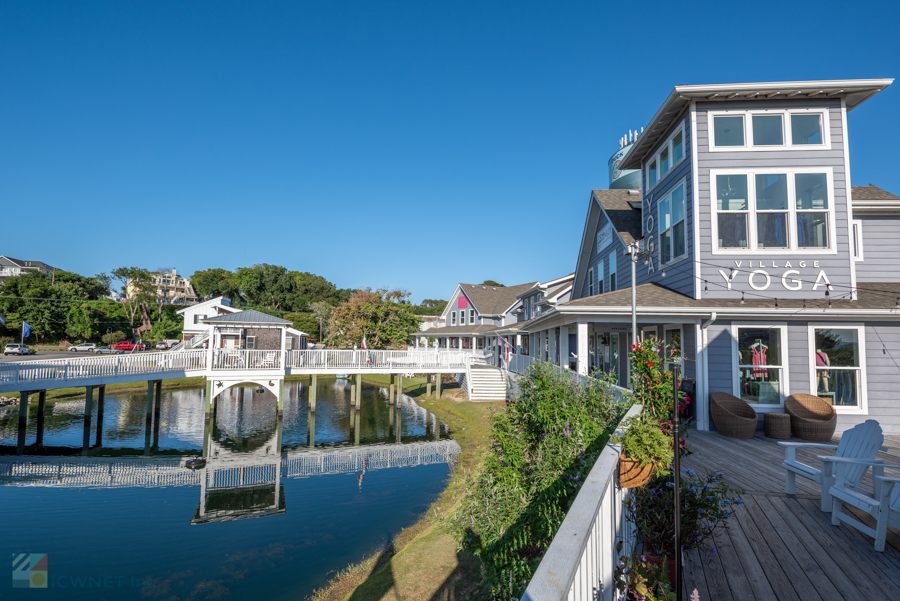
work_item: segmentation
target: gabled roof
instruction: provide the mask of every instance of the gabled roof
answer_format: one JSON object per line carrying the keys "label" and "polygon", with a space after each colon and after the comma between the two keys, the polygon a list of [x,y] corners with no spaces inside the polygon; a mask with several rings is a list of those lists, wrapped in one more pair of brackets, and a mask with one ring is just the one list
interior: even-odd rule
{"label": "gabled roof", "polygon": [[539,282],[531,282],[514,286],[500,287],[460,283],[459,287],[481,316],[492,315],[502,315],[517,302],[519,294],[535,286]]}
{"label": "gabled roof", "polygon": [[593,194],[606,214],[613,227],[618,233],[623,242],[628,246],[642,237],[642,211],[633,207],[631,203],[637,202],[639,207],[642,200],[641,191],[626,189],[610,189],[602,190],[593,190]]}
{"label": "gabled roof", "polygon": [[852,186],[851,191],[852,207],[854,214],[861,213],[893,213],[900,212],[900,196],[890,193],[870,184],[867,186]]}
{"label": "gabled roof", "polygon": [[716,101],[729,101],[844,98],[848,112],[891,84],[894,79],[859,79],[855,80],[831,80],[751,83],[687,85],[676,85],[626,155],[621,160],[621,169],[632,169],[639,168],[643,159],[652,151],[690,103],[695,100]]}
{"label": "gabled roof", "polygon": [[554,294],[561,286],[570,286],[575,276],[574,271],[564,276],[545,282],[537,282],[529,288],[521,292],[517,296],[517,298],[521,299],[538,291],[543,291],[548,294],[550,294],[552,290]]}
{"label": "gabled roof", "polygon": [[15,259],[11,257],[0,255],[0,264],[5,264],[27,269],[32,268],[36,269],[41,268],[52,271],[63,271],[40,261],[26,261]]}
{"label": "gabled roof", "polygon": [[255,324],[280,325],[287,324],[292,325],[293,322],[272,316],[253,309],[249,309],[243,311],[202,319],[203,323],[222,323]]}

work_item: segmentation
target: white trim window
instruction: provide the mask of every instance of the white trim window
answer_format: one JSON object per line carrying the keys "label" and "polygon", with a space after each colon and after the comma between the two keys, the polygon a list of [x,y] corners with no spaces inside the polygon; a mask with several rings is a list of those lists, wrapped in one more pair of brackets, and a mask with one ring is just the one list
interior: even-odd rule
{"label": "white trim window", "polygon": [[590,268],[588,271],[588,297],[594,296],[595,292],[594,283],[594,269]]}
{"label": "white trim window", "polygon": [[687,255],[686,226],[686,217],[685,182],[683,181],[670,191],[671,192],[658,202],[659,244],[660,260],[661,264],[667,264]]}
{"label": "white trim window", "polygon": [[734,395],[751,404],[759,406],[758,411],[767,407],[781,407],[788,392],[788,372],[787,333],[786,324],[749,323],[732,323],[733,350],[732,354]]}
{"label": "white trim window", "polygon": [[451,326],[455,326],[457,323],[457,315],[456,311],[452,311],[450,315],[451,315]]}
{"label": "white trim window", "polygon": [[805,253],[831,254],[836,253],[833,172],[830,167],[785,169],[771,168],[736,170],[710,170],[710,178],[713,218],[714,254],[738,250],[771,253],[801,250]]}
{"label": "white trim window", "polygon": [[294,340],[294,338],[290,336],[286,336],[285,339],[285,350],[290,351],[294,350],[293,346]]}
{"label": "white trim window", "polygon": [[466,325],[466,314],[465,310],[459,310],[459,325]]}
{"label": "white trim window", "polygon": [[616,254],[615,250],[609,254],[610,268],[610,292],[617,290],[617,277]]}
{"label": "white trim window", "polygon": [[475,310],[473,309],[469,309],[469,321],[470,325],[475,323]]}
{"label": "white trim window", "polygon": [[246,350],[255,350],[257,346],[257,336],[248,336],[245,338]]}
{"label": "white trim window", "polygon": [[647,172],[648,190],[653,188],[669,174],[684,158],[684,130],[683,126],[679,126],[659,148],[656,154],[651,157],[647,164]]}
{"label": "white trim window", "polygon": [[855,261],[864,261],[863,244],[863,227],[862,220],[857,219],[852,221],[852,232],[853,256]]}
{"label": "white trim window", "polygon": [[709,111],[708,116],[709,150],[713,152],[782,150],[801,150],[813,148],[830,149],[830,138],[828,130],[828,109],[790,109]]}
{"label": "white trim window", "polygon": [[812,393],[831,402],[837,412],[867,414],[865,343],[865,326],[858,324],[812,323],[808,325],[809,333],[810,365],[810,389]]}
{"label": "white trim window", "polygon": [[604,293],[604,264],[602,260],[597,264],[596,271],[596,292],[598,295]]}

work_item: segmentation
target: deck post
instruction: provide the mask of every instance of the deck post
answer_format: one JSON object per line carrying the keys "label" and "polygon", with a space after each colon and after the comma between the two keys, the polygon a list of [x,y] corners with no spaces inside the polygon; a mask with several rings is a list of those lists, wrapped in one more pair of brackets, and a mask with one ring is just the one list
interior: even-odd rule
{"label": "deck post", "polygon": [[24,453],[24,446],[26,434],[29,396],[27,391],[20,392],[19,411],[18,430],[17,451],[17,455],[20,455]]}
{"label": "deck post", "polygon": [[431,396],[432,384],[432,380],[433,376],[428,374],[427,378],[426,389],[426,397],[430,397]]}
{"label": "deck post", "polygon": [[308,447],[311,449],[315,447],[315,414],[312,410],[308,414]]}
{"label": "deck post", "polygon": [[308,397],[309,401],[309,411],[314,413],[316,409],[317,391],[317,375],[313,374],[311,377],[311,383],[309,389]]}
{"label": "deck post", "polygon": [[357,374],[356,395],[355,400],[354,398],[355,406],[356,410],[359,411],[361,407],[361,399],[362,381],[361,374]]}
{"label": "deck post", "polygon": [[397,395],[396,400],[398,408],[400,406],[403,392],[403,375],[398,373],[398,378]]}
{"label": "deck post", "polygon": [[212,380],[208,378],[207,381],[205,401],[205,420],[207,423],[210,419],[210,415],[212,403],[213,388],[213,384]]}
{"label": "deck post", "polygon": [[[46,390],[39,391],[37,421],[36,444],[38,448],[42,447],[44,430],[45,414]],[[98,416],[98,428],[99,426],[99,422],[100,416]]]}
{"label": "deck post", "polygon": [[[105,385],[103,385],[98,388],[97,415],[96,436],[95,446],[100,447],[102,444],[102,430],[104,414],[105,400]],[[39,422],[41,418],[39,413]],[[46,391],[42,391],[43,394]]]}
{"label": "deck post", "polygon": [[[356,397],[356,385],[355,383],[351,383],[351,390],[350,397],[351,407],[354,406]],[[351,421],[352,423],[352,419],[351,417]]]}
{"label": "deck post", "polygon": [[392,407],[395,402],[395,375],[391,373],[390,377],[389,392],[389,403]]}
{"label": "deck post", "polygon": [[440,400],[441,396],[441,386],[442,374],[440,373],[435,374],[436,400]]}
{"label": "deck post", "polygon": [[355,412],[351,418],[351,419],[355,421],[354,446],[360,446],[360,412]]}
{"label": "deck post", "polygon": [[278,383],[277,404],[277,416],[283,416],[284,394],[284,379],[280,379]]}
{"label": "deck post", "polygon": [[88,455],[90,447],[90,438],[91,416],[93,408],[93,386],[87,386],[86,391],[84,415],[84,423],[83,440],[82,455],[84,456]]}

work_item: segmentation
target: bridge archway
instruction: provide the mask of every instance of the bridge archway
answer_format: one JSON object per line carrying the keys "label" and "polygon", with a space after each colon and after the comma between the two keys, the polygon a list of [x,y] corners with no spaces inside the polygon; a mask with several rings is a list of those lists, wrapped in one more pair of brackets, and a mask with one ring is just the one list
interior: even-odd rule
{"label": "bridge archway", "polygon": [[212,378],[212,391],[210,401],[214,400],[222,393],[235,386],[243,384],[251,384],[259,386],[271,392],[277,400],[283,379],[279,378],[235,379]]}

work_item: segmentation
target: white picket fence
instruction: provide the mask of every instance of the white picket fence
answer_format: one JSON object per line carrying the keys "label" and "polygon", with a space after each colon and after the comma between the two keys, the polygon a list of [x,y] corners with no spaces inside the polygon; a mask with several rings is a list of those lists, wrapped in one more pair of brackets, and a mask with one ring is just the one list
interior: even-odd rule
{"label": "white picket fence", "polygon": [[[627,518],[623,506],[629,492],[617,486],[617,467],[620,450],[617,445],[609,444],[602,452],[586,479],[521,599],[527,601],[613,601],[618,599],[613,572],[622,554],[630,553],[635,543],[636,530]],[[632,406],[622,421],[641,412],[641,406]],[[623,542],[621,554],[616,547]],[[621,423],[618,432],[624,432]]]}

